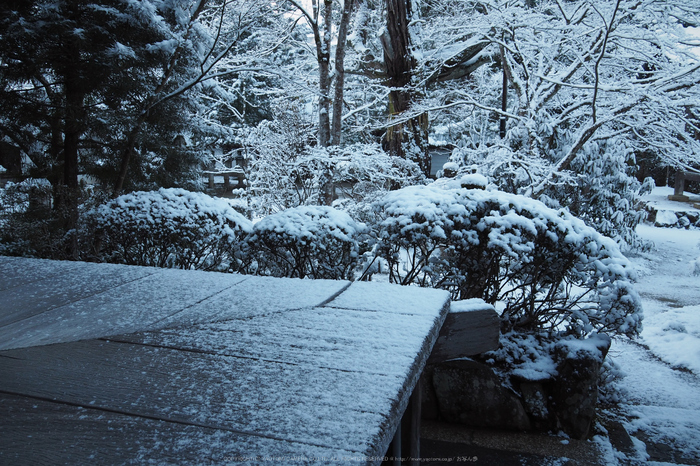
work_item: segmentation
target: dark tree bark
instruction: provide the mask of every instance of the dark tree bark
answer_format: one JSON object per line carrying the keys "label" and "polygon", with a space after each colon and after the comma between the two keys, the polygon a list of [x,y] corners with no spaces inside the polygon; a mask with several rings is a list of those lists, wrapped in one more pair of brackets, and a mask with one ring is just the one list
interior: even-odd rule
{"label": "dark tree bark", "polygon": [[[64,117],[63,148],[63,177],[58,189],[55,193],[55,208],[58,212],[66,231],[74,230],[77,226],[78,216],[78,204],[79,190],[78,177],[79,147],[83,129],[85,92],[80,73],[80,47],[69,40],[66,46],[66,65],[62,72],[64,83],[65,102]],[[77,245],[77,235],[73,234],[67,250],[68,256],[77,259],[78,250]]]}
{"label": "dark tree bark", "polygon": [[81,116],[83,110],[84,96],[80,88],[79,78],[77,77],[75,72],[69,71],[66,76],[65,89],[65,122],[63,152],[63,160],[64,166],[63,183],[68,191],[78,190],[78,157],[80,137],[82,133]]}
{"label": "dark tree bark", "polygon": [[348,28],[351,16],[353,11],[355,0],[345,0],[338,31],[337,45],[335,57],[335,89],[333,103],[333,116],[331,132],[331,144],[338,145],[341,143],[342,115],[344,95],[344,87],[345,73],[344,62]]}
{"label": "dark tree bark", "polygon": [[[501,110],[505,113],[507,109],[507,97],[508,81],[509,79],[508,74],[508,70],[505,53],[503,47],[501,47],[502,73],[502,89]],[[505,116],[501,115],[499,123],[499,138],[504,139],[506,135],[506,124],[507,120]]]}
{"label": "dark tree bark", "polygon": [[[414,97],[414,92],[407,87],[411,81],[416,63],[411,51],[410,35],[408,26],[411,13],[410,8],[410,0],[387,0],[387,34],[382,37],[385,65],[388,78],[387,84],[392,89],[389,96],[389,112],[391,116],[399,115],[409,109]],[[419,164],[420,168],[426,176],[430,176],[431,162],[428,150],[428,114],[423,114],[404,122],[398,123],[388,128],[384,142],[385,149],[392,155],[406,158],[408,156]],[[408,154],[405,148],[412,143],[417,148],[418,154]]]}
{"label": "dark tree bark", "polygon": [[120,195],[124,185],[129,165],[136,151],[135,147],[136,141],[146,119],[146,113],[143,113],[137,120],[133,128],[127,137],[126,145],[122,152],[121,157],[119,173],[112,192],[112,198],[114,199]]}
{"label": "dark tree bark", "polygon": [[321,38],[320,47],[317,45],[317,50],[319,69],[319,88],[320,92],[319,111],[319,125],[318,142],[321,147],[325,147],[329,145],[330,141],[330,121],[331,101],[330,90],[331,86],[330,69],[330,56],[331,42],[332,20],[332,0],[323,0],[323,34]]}

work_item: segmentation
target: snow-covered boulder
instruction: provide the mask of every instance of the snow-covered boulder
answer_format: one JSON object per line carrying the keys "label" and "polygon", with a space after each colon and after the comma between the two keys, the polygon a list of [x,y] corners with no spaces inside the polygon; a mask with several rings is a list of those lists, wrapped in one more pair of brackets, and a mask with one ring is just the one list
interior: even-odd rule
{"label": "snow-covered boulder", "polygon": [[459,169],[459,165],[457,163],[453,162],[448,162],[443,165],[442,170],[442,176],[446,178],[453,178],[456,176]]}
{"label": "snow-covered boulder", "polygon": [[656,213],[656,216],[654,222],[655,226],[663,227],[667,227],[676,226],[679,220],[675,212],[666,210],[661,210]]}
{"label": "snow-covered boulder", "polygon": [[593,334],[585,339],[570,337],[559,339],[538,335],[511,332],[501,338],[501,345],[498,349],[470,359],[464,358],[436,363],[426,367],[424,384],[426,396],[423,406],[428,412],[435,411],[434,417],[441,417],[446,420],[475,427],[488,427],[500,429],[550,431],[562,431],[573,438],[582,439],[587,437],[595,419],[600,371],[612,340],[604,334]]}
{"label": "snow-covered boulder", "polygon": [[434,185],[446,189],[458,189],[462,188],[471,189],[486,189],[488,184],[488,179],[483,175],[476,173],[471,174],[466,174],[458,177],[450,178],[440,178],[434,182]]}
{"label": "snow-covered boulder", "polygon": [[646,195],[643,199],[648,221],[657,227],[674,228],[693,229],[700,228],[700,196],[696,194],[685,192],[684,197],[689,198],[692,202],[681,202],[672,200],[674,189],[670,187],[656,187],[650,194]]}

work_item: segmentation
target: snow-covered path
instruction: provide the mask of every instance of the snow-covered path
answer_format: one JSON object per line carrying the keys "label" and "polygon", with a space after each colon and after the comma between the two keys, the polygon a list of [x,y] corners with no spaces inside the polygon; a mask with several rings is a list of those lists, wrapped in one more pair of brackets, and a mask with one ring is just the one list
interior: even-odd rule
{"label": "snow-covered path", "polygon": [[621,420],[625,428],[636,440],[636,452],[629,460],[653,460],[667,462],[673,464],[700,464],[700,378],[693,374],[675,370],[656,358],[651,352],[642,346],[631,342],[616,341],[610,356],[621,366],[625,373],[622,384],[627,394],[627,401],[620,405]]}
{"label": "snow-covered path", "polygon": [[643,300],[645,319],[641,338],[635,343],[616,338],[608,356],[626,375],[618,384],[626,396],[626,401],[619,406],[622,424],[635,439],[636,452],[626,460],[648,461],[652,464],[687,464],[700,465],[700,276],[693,276],[693,262],[700,254],[700,230],[665,229],[642,225],[638,230],[641,236],[655,243],[655,251],[632,258],[640,276],[637,286]]}
{"label": "snow-covered path", "polygon": [[[639,226],[637,230],[642,238],[653,241],[656,249],[633,260],[638,268],[639,277],[636,288],[645,300],[646,305],[655,303],[649,301],[659,301],[671,307],[691,306],[700,305],[700,277],[693,276],[693,262],[700,254],[700,230],[688,230],[673,228],[657,228],[646,224]],[[649,317],[657,312],[656,304],[653,311],[649,313]]]}
{"label": "snow-covered path", "polygon": [[693,274],[695,263],[700,254],[700,230],[667,229],[641,225],[637,230],[643,238],[654,241],[655,249],[650,255],[634,258],[640,277],[636,286],[642,297],[644,309],[644,329],[642,333],[642,342],[648,345],[652,352],[673,367],[691,371],[700,377],[700,276]]}

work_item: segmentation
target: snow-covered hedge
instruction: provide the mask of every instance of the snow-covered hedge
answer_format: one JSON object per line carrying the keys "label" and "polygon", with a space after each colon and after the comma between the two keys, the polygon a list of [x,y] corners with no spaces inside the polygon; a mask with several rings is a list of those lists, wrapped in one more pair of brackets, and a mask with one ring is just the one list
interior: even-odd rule
{"label": "snow-covered hedge", "polygon": [[632,287],[629,263],[613,240],[603,236],[564,210],[552,210],[539,201],[517,195],[474,189],[444,189],[438,186],[415,186],[392,192],[374,205],[384,218],[377,227],[378,251],[390,264],[389,281],[406,285],[413,284],[450,290],[455,299],[480,298],[503,308],[501,318],[504,331],[515,329],[524,331],[553,330],[581,336],[596,331],[633,335],[641,329],[641,300]]}
{"label": "snow-covered hedge", "polygon": [[236,258],[241,237],[252,229],[252,223],[233,209],[225,200],[213,198],[204,194],[174,188],[148,192],[136,192],[123,195],[93,210],[88,216],[99,240],[98,259],[125,264],[189,269],[216,270],[237,269]]}
{"label": "snow-covered hedge", "polygon": [[253,233],[246,237],[248,272],[279,277],[289,277],[323,279],[350,279],[358,259],[360,247],[357,239],[366,229],[365,225],[355,221],[347,214],[330,207],[312,206],[302,206],[269,215],[254,225]]}

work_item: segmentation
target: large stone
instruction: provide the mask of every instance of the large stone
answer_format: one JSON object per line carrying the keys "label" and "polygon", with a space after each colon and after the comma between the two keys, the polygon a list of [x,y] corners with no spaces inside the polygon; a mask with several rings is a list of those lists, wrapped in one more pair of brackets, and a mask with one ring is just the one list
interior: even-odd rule
{"label": "large stone", "polygon": [[583,439],[587,437],[596,413],[595,409],[598,392],[598,383],[601,366],[610,346],[611,341],[609,337],[602,335],[597,335],[584,341],[583,345],[577,342],[564,341],[556,345],[555,354],[558,362],[557,369],[558,374],[553,385],[551,393],[553,410],[555,411],[559,426],[565,433],[574,438]]}
{"label": "large stone", "polygon": [[551,411],[549,405],[549,387],[550,383],[539,381],[521,381],[519,385],[523,406],[531,421],[534,429],[542,431],[548,431],[556,427],[556,417]]}
{"label": "large stone", "polygon": [[517,430],[528,430],[531,426],[530,421],[517,395],[503,386],[498,378],[488,366],[472,360],[462,359],[444,362],[436,365],[433,374],[433,384],[441,416],[447,421],[478,427],[487,427]]}
{"label": "large stone", "polygon": [[664,210],[660,210],[656,212],[656,216],[654,221],[654,225],[658,227],[670,227],[676,225],[678,222],[678,218],[677,214],[673,211]]}

